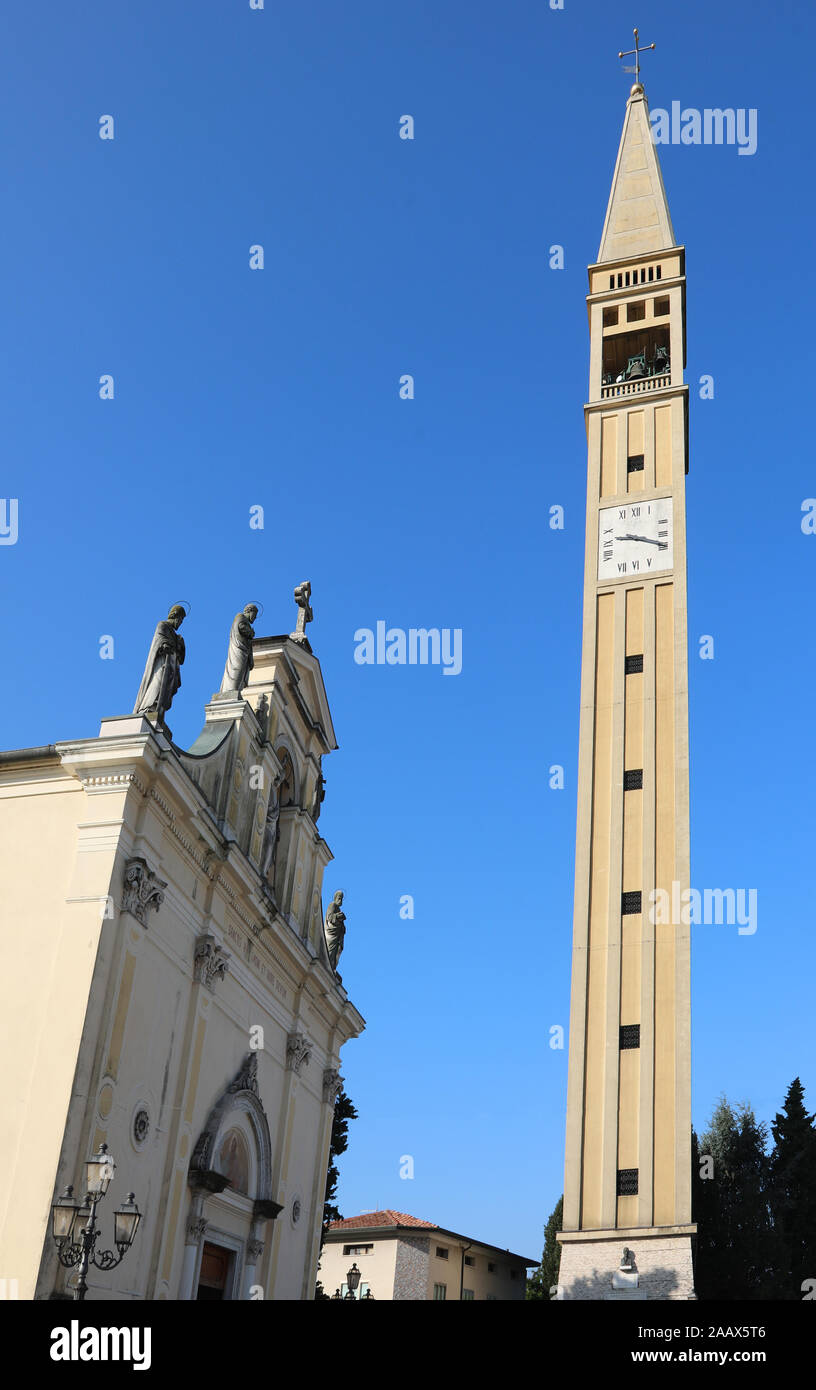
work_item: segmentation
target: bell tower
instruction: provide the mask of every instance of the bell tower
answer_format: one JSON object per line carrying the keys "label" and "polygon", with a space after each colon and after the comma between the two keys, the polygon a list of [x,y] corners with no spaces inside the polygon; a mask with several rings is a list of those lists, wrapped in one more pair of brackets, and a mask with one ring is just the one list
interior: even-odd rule
{"label": "bell tower", "polygon": [[690,1146],[690,927],[655,909],[655,890],[664,890],[671,905],[689,886],[689,831],[685,479],[688,468],[688,388],[682,383],[685,352],[685,248],[676,244],[642,85],[634,83],[628,101],[597,262],[589,267],[590,377],[585,414],[588,460],[578,796],[564,1205],[559,1298],[693,1299]]}

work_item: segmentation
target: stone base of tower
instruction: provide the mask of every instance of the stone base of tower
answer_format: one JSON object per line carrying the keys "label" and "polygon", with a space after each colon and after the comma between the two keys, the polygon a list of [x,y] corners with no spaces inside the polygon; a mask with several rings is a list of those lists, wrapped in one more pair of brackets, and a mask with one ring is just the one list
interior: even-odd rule
{"label": "stone base of tower", "polygon": [[[692,1253],[692,1241],[696,1231],[696,1225],[623,1229],[609,1231],[561,1232],[557,1238],[562,1246],[557,1299],[562,1300],[639,1300],[658,1301],[695,1299]],[[631,1269],[621,1269],[624,1247],[631,1252]]]}

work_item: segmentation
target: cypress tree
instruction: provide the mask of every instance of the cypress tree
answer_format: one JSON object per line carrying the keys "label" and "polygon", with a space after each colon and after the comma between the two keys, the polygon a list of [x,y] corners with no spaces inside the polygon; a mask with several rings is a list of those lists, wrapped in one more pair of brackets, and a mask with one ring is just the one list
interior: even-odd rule
{"label": "cypress tree", "polygon": [[542,1261],[527,1281],[526,1298],[530,1300],[550,1300],[554,1295],[549,1291],[558,1284],[560,1260],[560,1248],[555,1235],[562,1229],[563,1215],[563,1195],[558,1201],[545,1227]]}
{"label": "cypress tree", "polygon": [[693,1210],[698,1229],[695,1287],[700,1299],[769,1299],[777,1296],[773,1274],[773,1248],[769,1198],[769,1160],[766,1152],[767,1126],[757,1121],[750,1105],[743,1104],[733,1108],[723,1096],[716,1106],[708,1129],[699,1140],[693,1136]]}
{"label": "cypress tree", "polygon": [[804,1087],[797,1076],[789,1087],[782,1108],[771,1125],[774,1147],[771,1157],[770,1200],[774,1224],[778,1287],[777,1298],[802,1299],[802,1285],[808,1279],[816,1279],[816,1133],[813,1114],[808,1114],[804,1101]]}
{"label": "cypress tree", "polygon": [[[335,1099],[330,1141],[329,1158],[324,1202],[321,1243],[326,1230],[331,1222],[342,1219],[341,1213],[335,1201],[339,1172],[335,1159],[346,1150],[348,1145],[348,1129],[349,1121],[358,1118],[358,1113],[352,1102],[342,1088]],[[322,1282],[319,1278],[316,1283],[315,1300],[326,1299],[330,1297],[323,1288]]]}

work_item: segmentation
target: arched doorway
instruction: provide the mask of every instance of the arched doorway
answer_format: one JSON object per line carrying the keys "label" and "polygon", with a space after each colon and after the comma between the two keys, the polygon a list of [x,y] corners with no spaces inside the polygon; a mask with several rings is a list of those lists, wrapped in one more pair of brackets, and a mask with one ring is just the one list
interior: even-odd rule
{"label": "arched doorway", "polygon": [[248,1053],[238,1073],[213,1107],[196,1144],[187,1178],[192,1194],[184,1258],[178,1296],[180,1300],[226,1301],[250,1298],[255,1283],[258,1265],[264,1250],[268,1222],[276,1217],[282,1207],[271,1199],[271,1135],[257,1085],[257,1053]]}

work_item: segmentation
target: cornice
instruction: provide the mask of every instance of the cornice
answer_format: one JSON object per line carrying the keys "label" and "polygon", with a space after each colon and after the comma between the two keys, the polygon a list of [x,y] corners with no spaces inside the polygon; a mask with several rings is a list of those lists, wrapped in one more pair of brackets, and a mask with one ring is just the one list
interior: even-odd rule
{"label": "cornice", "polygon": [[[645,264],[651,261],[653,262],[671,254],[680,254],[684,265],[686,244],[673,244],[654,251],[613,260],[590,263],[587,268],[589,276],[595,271],[615,272],[619,269],[631,268],[634,264]],[[651,281],[651,285],[662,282]]]}

